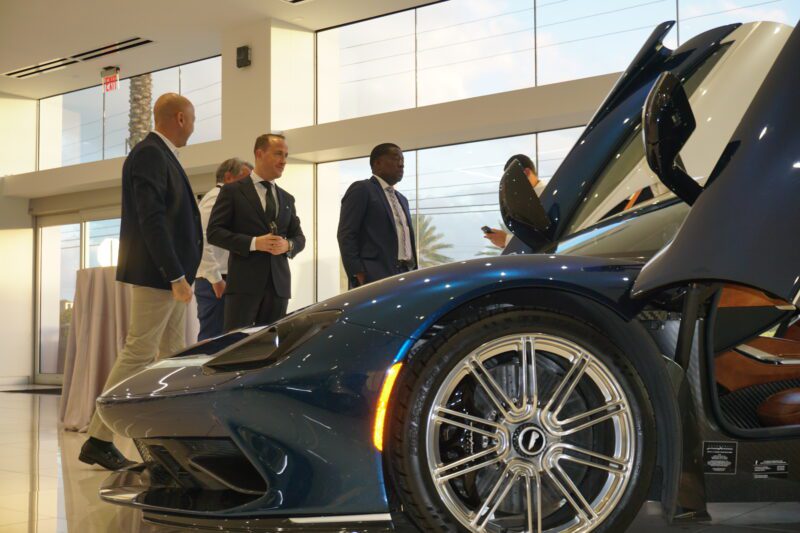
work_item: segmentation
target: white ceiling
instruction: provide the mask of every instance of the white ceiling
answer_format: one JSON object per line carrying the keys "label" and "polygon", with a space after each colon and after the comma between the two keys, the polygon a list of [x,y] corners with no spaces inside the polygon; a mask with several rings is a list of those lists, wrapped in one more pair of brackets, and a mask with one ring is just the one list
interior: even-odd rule
{"label": "white ceiling", "polygon": [[[120,66],[123,78],[219,54],[222,33],[240,24],[250,23],[267,18],[280,19],[301,27],[316,30],[430,3],[432,0],[308,0],[296,6],[279,0],[0,0],[0,88],[0,92],[31,98],[41,98],[99,84],[101,67],[111,65]],[[16,79],[1,75],[14,70],[108,45],[132,37],[151,39],[154,43],[69,66],[64,69],[25,79]]]}

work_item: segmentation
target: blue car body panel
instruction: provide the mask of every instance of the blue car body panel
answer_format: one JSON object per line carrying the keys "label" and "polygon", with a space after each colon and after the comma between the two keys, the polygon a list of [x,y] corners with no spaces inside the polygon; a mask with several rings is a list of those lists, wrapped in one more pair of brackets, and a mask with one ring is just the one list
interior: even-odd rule
{"label": "blue car body panel", "polygon": [[310,311],[334,307],[344,310],[343,320],[417,340],[438,318],[459,305],[485,294],[523,287],[537,287],[576,291],[607,305],[628,318],[635,316],[642,304],[630,301],[626,296],[642,264],[627,260],[550,255],[512,255],[461,262],[425,269],[393,277],[353,290],[310,307]]}
{"label": "blue car body panel", "polygon": [[[257,370],[209,373],[205,367],[189,364],[196,356],[175,357],[163,366],[156,365],[108,391],[98,402],[103,418],[115,432],[136,439],[178,439],[196,436],[231,439],[267,481],[269,489],[263,497],[227,508],[182,508],[183,513],[214,512],[226,516],[385,512],[388,508],[381,456],[372,443],[374,411],[386,371],[394,362],[402,360],[425,331],[447,312],[485,294],[528,287],[551,288],[585,295],[630,319],[642,305],[627,298],[640,263],[610,259],[543,255],[539,256],[509,256],[436,267],[389,278],[304,309],[301,314],[335,307],[344,311],[337,322],[276,363]],[[135,504],[150,510],[164,510],[172,499],[159,499],[158,494],[143,493]],[[161,415],[168,408],[170,417]]]}

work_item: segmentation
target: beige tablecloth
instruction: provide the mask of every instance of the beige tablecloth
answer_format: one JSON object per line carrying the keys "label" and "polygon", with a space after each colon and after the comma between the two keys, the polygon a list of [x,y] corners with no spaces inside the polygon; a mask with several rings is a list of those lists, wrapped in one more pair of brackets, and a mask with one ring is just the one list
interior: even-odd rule
{"label": "beige tablecloth", "polygon": [[[115,281],[116,267],[98,267],[79,270],[77,274],[73,313],[67,341],[59,419],[65,430],[85,431],[93,414],[95,401],[100,394],[119,350],[123,347],[128,328],[130,300],[130,286]],[[196,303],[194,297],[187,310],[187,344],[195,343],[199,327],[197,319]]]}

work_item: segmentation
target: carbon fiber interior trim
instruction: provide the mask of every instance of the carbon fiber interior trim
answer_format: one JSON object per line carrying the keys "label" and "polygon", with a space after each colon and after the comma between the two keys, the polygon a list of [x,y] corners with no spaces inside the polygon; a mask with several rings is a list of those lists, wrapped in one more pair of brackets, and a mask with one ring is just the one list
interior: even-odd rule
{"label": "carbon fiber interior trim", "polygon": [[763,384],[744,388],[720,397],[720,406],[724,415],[733,424],[743,429],[756,429],[764,427],[760,422],[756,413],[758,406],[770,396],[781,391],[793,388],[800,387],[800,379],[795,379]]}

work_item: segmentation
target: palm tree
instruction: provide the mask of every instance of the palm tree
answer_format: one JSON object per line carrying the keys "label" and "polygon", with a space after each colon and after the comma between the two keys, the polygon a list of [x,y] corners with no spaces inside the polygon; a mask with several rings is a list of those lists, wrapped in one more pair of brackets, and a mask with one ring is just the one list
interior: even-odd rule
{"label": "palm tree", "polygon": [[415,224],[414,230],[418,236],[417,243],[419,262],[420,268],[452,262],[452,258],[440,252],[453,247],[453,245],[443,242],[443,234],[438,232],[433,224],[430,215],[417,214],[412,220]]}
{"label": "palm tree", "polygon": [[131,78],[129,100],[129,136],[126,141],[127,145],[127,152],[131,149],[147,135],[151,128],[152,86],[152,79],[150,74],[146,74]]}

